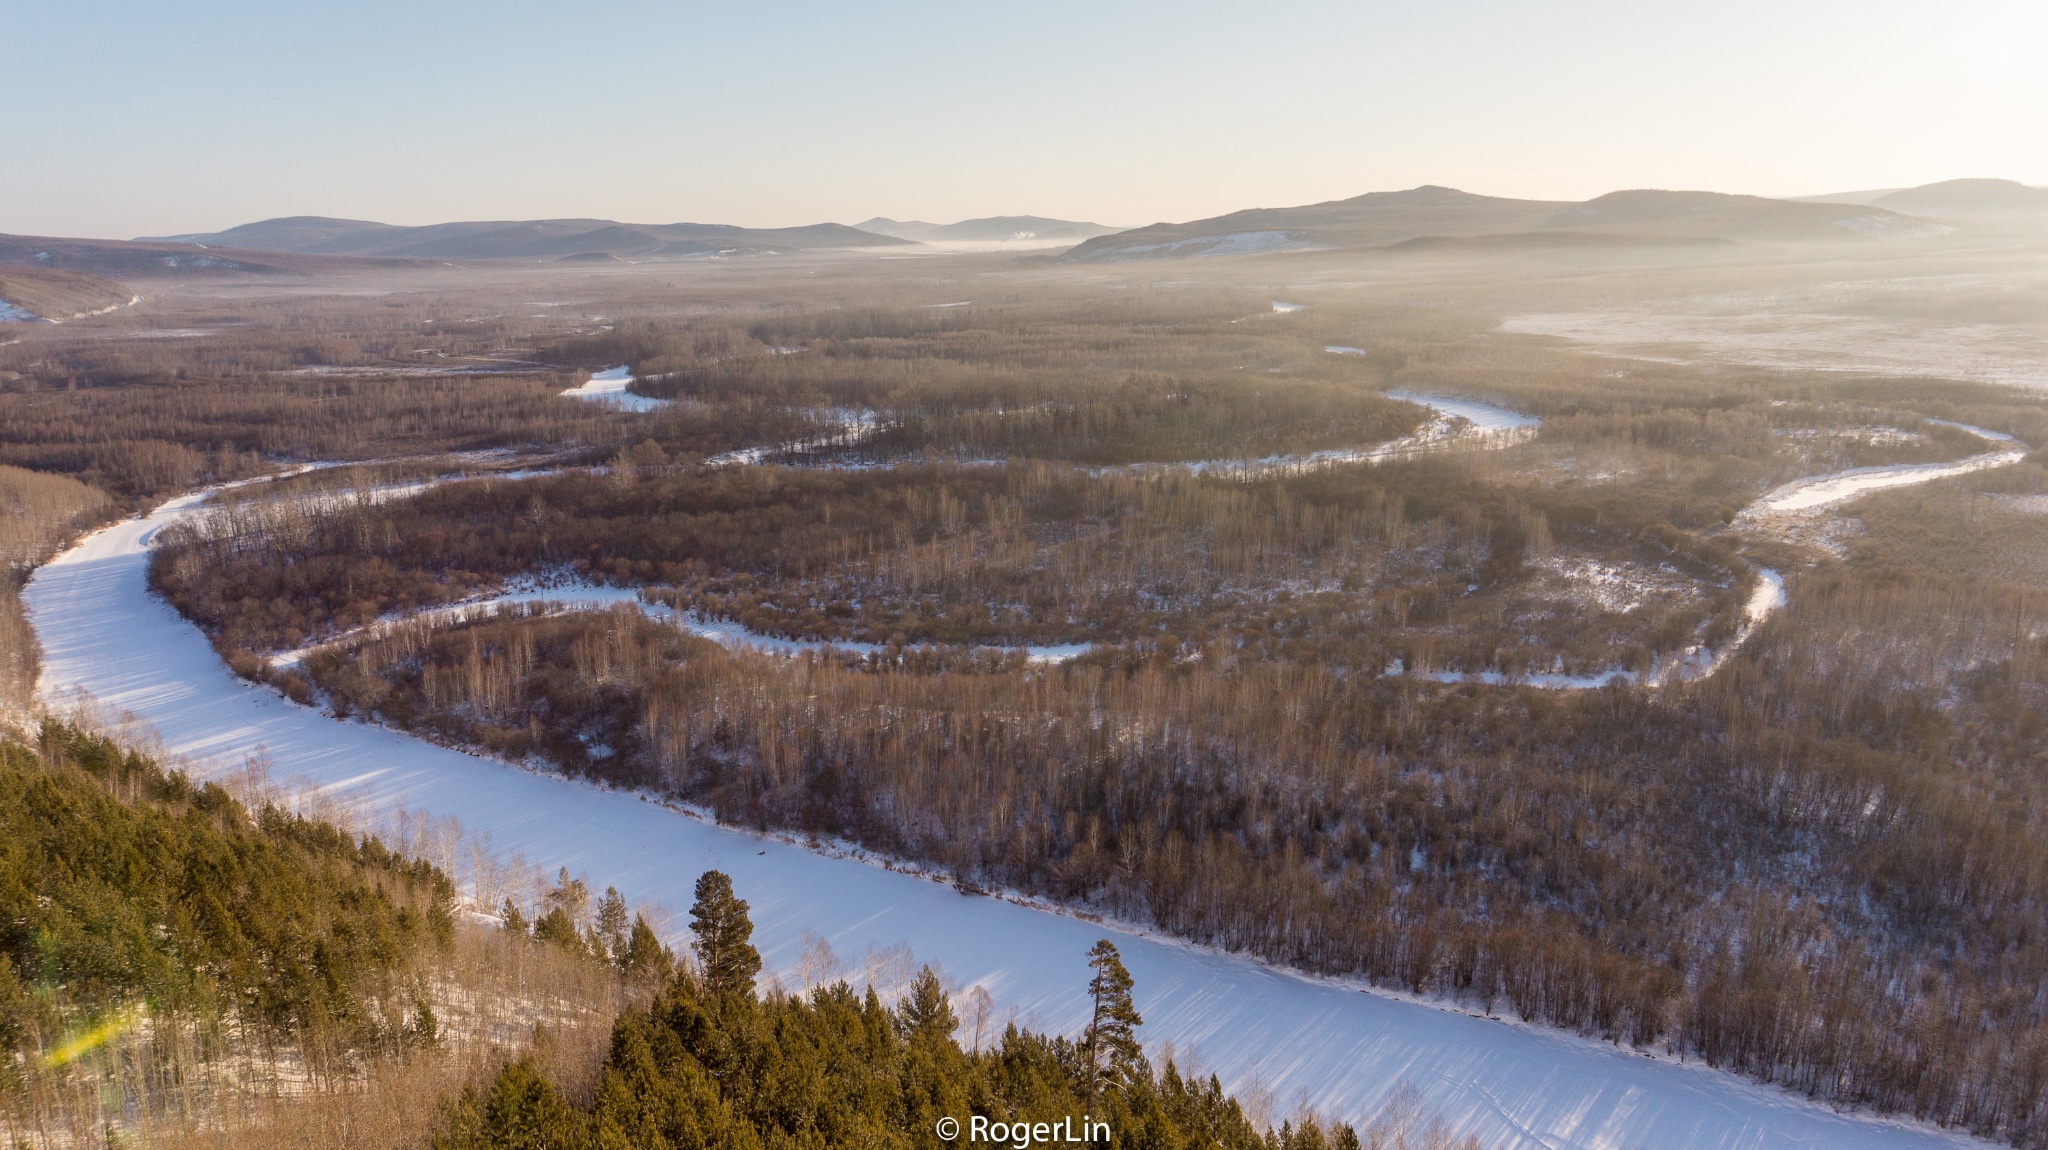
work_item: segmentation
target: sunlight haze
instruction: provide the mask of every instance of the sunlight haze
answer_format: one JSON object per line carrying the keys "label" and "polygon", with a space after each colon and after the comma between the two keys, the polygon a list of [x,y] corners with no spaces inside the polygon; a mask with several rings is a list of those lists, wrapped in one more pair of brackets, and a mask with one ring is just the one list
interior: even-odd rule
{"label": "sunlight haze", "polygon": [[1576,200],[1625,187],[1679,187],[1793,196],[1988,175],[2048,184],[2048,71],[2037,66],[2048,28],[2042,5],[2009,0],[1952,3],[1508,4],[876,4],[332,4],[48,5],[6,0],[0,232],[111,237],[203,231],[275,215],[318,214],[418,225],[449,219],[579,217],[780,226],[881,216],[938,220],[1023,212],[1127,226],[1434,183],[1495,195]]}

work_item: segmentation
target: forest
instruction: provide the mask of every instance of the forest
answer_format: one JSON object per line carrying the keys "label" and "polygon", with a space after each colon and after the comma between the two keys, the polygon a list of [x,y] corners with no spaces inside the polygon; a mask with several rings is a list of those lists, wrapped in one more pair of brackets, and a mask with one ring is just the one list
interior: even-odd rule
{"label": "forest", "polygon": [[961,1017],[936,971],[925,965],[893,1006],[884,1004],[872,983],[861,993],[844,981],[817,984],[804,992],[757,993],[748,909],[724,874],[702,875],[692,916],[696,962],[645,1005],[621,1014],[597,1082],[581,1106],[526,1061],[509,1062],[485,1088],[469,1088],[454,1107],[434,1150],[495,1150],[513,1147],[851,1146],[918,1147],[1058,1141],[1148,1148],[1223,1147],[1239,1150],[1478,1150],[1476,1139],[1455,1139],[1401,1093],[1363,1131],[1300,1111],[1263,1130],[1216,1080],[1183,1075],[1170,1058],[1155,1072],[1137,1037],[1143,1021],[1116,947],[1105,938],[1086,954],[1093,1018],[1078,1038],[1049,1036]]}
{"label": "forest", "polygon": [[928,965],[893,1006],[843,980],[791,995],[776,982],[759,994],[746,905],[716,871],[700,881],[691,952],[678,957],[613,889],[594,900],[584,880],[567,875],[506,896],[494,917],[462,905],[451,873],[423,856],[271,804],[253,810],[216,783],[197,784],[106,734],[47,721],[33,742],[0,742],[5,841],[0,857],[0,1118],[12,1146],[319,1147],[748,1146],[818,1138],[936,1146],[932,1118],[944,1112],[1028,1121],[1092,1113],[1120,1140],[1162,1146],[1226,1144],[1258,1150],[1455,1150],[1449,1133],[1404,1094],[1361,1133],[1303,1110],[1255,1123],[1215,1080],[1183,1079],[1171,1062],[1155,1075],[1134,1035],[1142,1021],[1113,948],[1088,960],[1104,974],[1102,1024],[1075,1041],[994,1024],[986,995],[952,994]]}
{"label": "forest", "polygon": [[[1413,259],[1362,281],[1332,257],[1157,283],[1146,270],[1075,272],[1008,256],[901,268],[844,258],[685,272],[418,274],[377,295],[299,290],[246,299],[206,290],[0,345],[0,476],[15,583],[81,531],[177,492],[246,480],[158,539],[151,586],[204,630],[230,668],[301,703],[508,760],[699,806],[732,824],[833,841],[1227,950],[1716,1066],[1835,1104],[1901,1114],[2024,1146],[2048,1144],[2043,764],[2048,766],[2048,466],[2039,455],[1792,516],[1757,510],[1781,485],[1845,471],[1956,463],[1993,443],[2048,444],[2048,407],[2028,391],[1978,379],[1705,358],[1668,346],[1615,355],[1509,329],[1508,316],[1680,291],[1809,290],[1864,271],[1835,264],[1661,268],[1615,252],[1566,268]],[[699,1090],[709,1052],[798,1042],[896,1092],[935,1060],[1022,1113],[1065,1090],[1058,1037],[919,1047],[898,1006],[828,987],[727,1005],[684,979],[660,991],[615,994],[614,1064],[567,1085],[519,1060],[468,1095],[446,1145],[492,1145],[491,1113],[555,1113],[577,1139],[629,1114],[591,1083],[614,1074],[634,1092]],[[600,939],[566,872],[501,920],[612,971],[662,966],[616,917]],[[1269,1137],[1223,1120],[1215,1092],[1164,1067],[1133,1083],[1161,1145]],[[1513,440],[1452,436],[1388,458],[1341,456],[1445,425],[1428,396],[1484,403],[1541,423]],[[619,364],[651,411],[584,403],[557,393]],[[34,653],[17,608],[7,646],[13,695],[26,708]],[[763,1142],[794,1135],[742,1098],[719,1103]],[[548,605],[595,587],[630,596],[603,609]],[[1784,604],[1748,609],[1781,576]]]}
{"label": "forest", "polygon": [[32,740],[0,742],[0,788],[6,791],[0,889],[6,908],[0,943],[0,1118],[12,1146],[327,1147],[422,1145],[447,1096],[491,1073],[510,1051],[565,1074],[594,1054],[620,1002],[666,975],[665,952],[640,943],[640,965],[592,957],[603,930],[583,905],[568,945],[478,926],[460,909],[450,873],[416,853],[269,802],[253,807],[217,783],[196,783],[111,735],[47,720]]}

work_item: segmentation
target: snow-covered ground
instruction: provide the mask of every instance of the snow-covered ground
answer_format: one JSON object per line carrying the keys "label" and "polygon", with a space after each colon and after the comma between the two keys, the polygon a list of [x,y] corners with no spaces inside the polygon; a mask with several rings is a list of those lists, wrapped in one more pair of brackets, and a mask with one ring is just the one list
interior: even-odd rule
{"label": "snow-covered ground", "polygon": [[635,412],[645,412],[666,406],[669,401],[636,395],[626,389],[635,380],[628,365],[619,365],[595,373],[584,383],[576,387],[563,390],[563,395]]}
{"label": "snow-covered ground", "polygon": [[[1446,683],[1477,683],[1491,685],[1521,685],[1547,689],[1570,690],[1596,689],[1617,684],[1659,687],[1686,682],[1694,682],[1712,675],[1742,646],[1756,629],[1786,601],[1782,577],[1776,570],[1760,568],[1758,582],[1744,606],[1743,619],[1736,633],[1718,649],[1697,645],[1658,655],[1647,674],[1616,667],[1585,675],[1554,673],[1511,675],[1501,672],[1414,671],[1413,677]],[[1397,664],[1388,673],[1402,673]]]}
{"label": "snow-covered ground", "polygon": [[0,299],[0,322],[36,322],[39,317],[32,312]]}
{"label": "snow-covered ground", "polygon": [[199,501],[195,494],[96,533],[38,572],[24,595],[44,651],[42,697],[59,708],[84,694],[141,720],[201,776],[231,771],[258,755],[278,785],[315,790],[333,800],[458,819],[472,832],[488,832],[495,849],[616,885],[631,901],[685,908],[697,873],[712,866],[728,872],[750,904],[769,969],[793,972],[804,932],[822,935],[857,974],[863,956],[901,944],[969,987],[978,984],[1027,1023],[1073,1033],[1084,1018],[1085,949],[1097,936],[1115,936],[1134,975],[1148,1043],[1170,1042],[1234,1088],[1263,1087],[1284,1111],[1299,1100],[1344,1118],[1364,1116],[1402,1082],[1410,1083],[1459,1130],[1507,1150],[1629,1150],[1640,1147],[1760,1150],[1921,1150],[1986,1144],[1924,1128],[1835,1113],[1788,1093],[1557,1032],[1494,1021],[1270,968],[1240,958],[996,899],[963,896],[946,885],[707,823],[636,796],[529,772],[359,723],[337,721],[231,676],[197,630],[146,590],[146,538]]}
{"label": "snow-covered ground", "polygon": [[[1906,486],[2019,462],[2029,453],[2027,447],[2010,435],[1970,425],[1941,420],[1929,421],[1961,429],[2001,447],[1997,450],[1946,463],[1865,467],[1792,481],[1770,491],[1746,508],[1734,521],[1738,527],[1788,535],[1825,510],[1875,490]],[[1716,650],[1698,646],[1660,656],[1647,675],[1616,669],[1589,675],[1546,674],[1515,677],[1498,672],[1407,672],[1440,682],[1515,683],[1554,689],[1592,689],[1618,682],[1640,682],[1655,686],[1697,681],[1713,674],[1785,600],[1782,577],[1774,570],[1762,569],[1758,585],[1744,609],[1744,620],[1736,635]]]}

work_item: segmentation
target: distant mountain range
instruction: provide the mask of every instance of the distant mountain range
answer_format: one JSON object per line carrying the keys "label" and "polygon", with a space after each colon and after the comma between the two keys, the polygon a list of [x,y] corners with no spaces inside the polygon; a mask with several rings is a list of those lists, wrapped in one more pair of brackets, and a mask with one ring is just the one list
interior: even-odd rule
{"label": "distant mountain range", "polygon": [[755,229],[724,225],[686,223],[650,225],[591,219],[456,222],[412,227],[312,216],[270,219],[211,233],[146,238],[139,242],[177,243],[305,254],[392,257],[445,260],[571,260],[602,263],[603,257],[670,258],[901,245],[907,240],[830,223],[780,229]]}
{"label": "distant mountain range", "polygon": [[122,279],[150,279],[247,275],[301,275],[332,271],[422,266],[421,261],[332,256],[213,247],[198,248],[188,242],[128,241],[31,236],[0,235],[0,267],[62,269]]}
{"label": "distant mountain range", "polygon": [[455,222],[414,227],[316,216],[275,218],[214,232],[118,241],[0,235],[0,266],[70,269],[119,278],[233,274],[304,274],[334,269],[353,259],[395,268],[419,261],[515,260],[603,265],[625,259],[674,259],[811,250],[962,244],[1011,248],[1073,246],[1061,259],[1080,261],[1146,260],[1338,249],[1378,249],[1399,252],[1572,249],[1914,239],[1937,236],[1991,217],[2048,217],[2048,190],[2001,179],[1958,179],[1920,186],[1783,199],[1694,191],[1628,190],[1578,202],[1491,197],[1433,185],[1296,207],[1251,209],[1184,223],[1163,223],[1122,231],[1100,224],[1026,215],[985,217],[946,224],[874,218],[852,227],[830,223],[771,229],[688,223],[649,225],[594,219]]}
{"label": "distant mountain range", "polygon": [[1091,222],[1062,220],[1026,215],[978,218],[942,225],[918,221],[899,221],[877,216],[854,226],[861,231],[924,243],[1006,243],[1048,245],[1064,242],[1076,243],[1090,238],[1116,233],[1119,229]]}
{"label": "distant mountain range", "polygon": [[1264,252],[1372,248],[1509,248],[1646,246],[1746,241],[1789,242],[1916,238],[1945,234],[1954,228],[1878,206],[1794,201],[1696,191],[1635,190],[1615,192],[1580,203],[1490,197],[1427,184],[1404,191],[1370,193],[1350,199],[1291,208],[1253,209],[1181,224],[1162,223],[1088,240],[1065,255],[1066,260],[1104,261],[1254,254]]}

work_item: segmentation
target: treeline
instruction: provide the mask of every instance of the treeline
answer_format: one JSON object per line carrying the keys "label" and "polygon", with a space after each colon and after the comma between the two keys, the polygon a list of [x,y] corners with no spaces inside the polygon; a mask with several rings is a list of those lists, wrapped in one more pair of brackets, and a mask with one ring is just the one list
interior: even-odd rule
{"label": "treeline", "polygon": [[693,917],[697,961],[651,1002],[620,1016],[601,1075],[581,1104],[528,1062],[510,1062],[484,1089],[465,1092],[435,1144],[436,1150],[495,1150],[502,1147],[621,1148],[800,1146],[941,1147],[1049,1139],[1167,1150],[1219,1147],[1243,1150],[1479,1150],[1476,1139],[1453,1139],[1443,1126],[1398,1103],[1362,1131],[1303,1112],[1263,1131],[1216,1080],[1185,1077],[1171,1061],[1156,1072],[1140,1050],[1132,981],[1108,939],[1089,952],[1091,1020],[1077,1039],[1045,1036],[1011,1026],[964,1049],[956,1035],[964,1027],[939,976],[927,965],[893,1007],[841,981],[799,993],[757,994],[747,906],[718,871],[701,877]]}
{"label": "treeline", "polygon": [[[1267,306],[1235,297],[1208,301],[1120,298],[1093,306],[1039,305],[952,309],[854,309],[739,323],[730,318],[626,323],[607,333],[565,341],[541,354],[560,363],[634,365],[638,393],[729,409],[779,404],[783,409],[862,409],[881,413],[882,431],[840,454],[862,459],[901,459],[932,451],[951,458],[1038,458],[1100,465],[1246,457],[1374,445],[1413,430],[1423,415],[1377,394],[1383,378],[1371,363],[1333,357],[1273,330],[1232,326]],[[665,427],[653,433],[673,453]]]}
{"label": "treeline", "polygon": [[506,313],[496,293],[429,277],[395,275],[370,290],[362,277],[350,276],[329,293],[305,292],[305,282],[268,296],[227,285],[211,290],[190,284],[169,292],[150,291],[143,304],[78,326],[27,328],[0,350],[0,385],[44,392],[84,388],[158,387],[238,380],[307,368],[391,369],[450,368],[532,370],[541,366],[519,354],[522,342],[536,335],[559,338],[582,317],[571,314],[558,319]]}
{"label": "treeline", "polygon": [[263,474],[275,459],[347,459],[451,450],[542,448],[606,443],[624,438],[622,416],[560,397],[545,381],[531,378],[427,378],[210,381],[180,386],[0,394],[0,462],[77,477],[137,504],[204,484]]}
{"label": "treeline", "polygon": [[32,708],[38,671],[37,644],[22,608],[20,593],[34,567],[51,558],[65,541],[111,513],[113,501],[104,492],[69,478],[0,465],[0,726],[24,723]]}
{"label": "treeline", "polygon": [[[915,653],[856,666],[733,654],[627,612],[407,630],[308,662],[330,702],[428,735],[706,804],[728,821],[839,836],[952,870],[965,882],[1018,888],[1143,919],[1176,934],[1314,970],[1347,973],[1637,1045],[1658,1045],[1833,1100],[1908,1113],[2030,1146],[2042,1136],[2048,1023],[2030,989],[2048,974],[2039,907],[2048,905],[2048,867],[2032,824],[2048,730],[2025,717],[2048,673],[2048,651],[2012,625],[2014,602],[1925,586],[1846,593],[1819,588],[1706,685],[1684,693],[1495,691],[1356,681],[1319,666],[1165,657],[1123,667],[921,667]],[[1880,674],[1843,639],[1857,633],[1889,650],[1970,630],[1978,671],[1910,682]],[[1914,612],[1947,599],[1950,624],[1920,627]]]}

